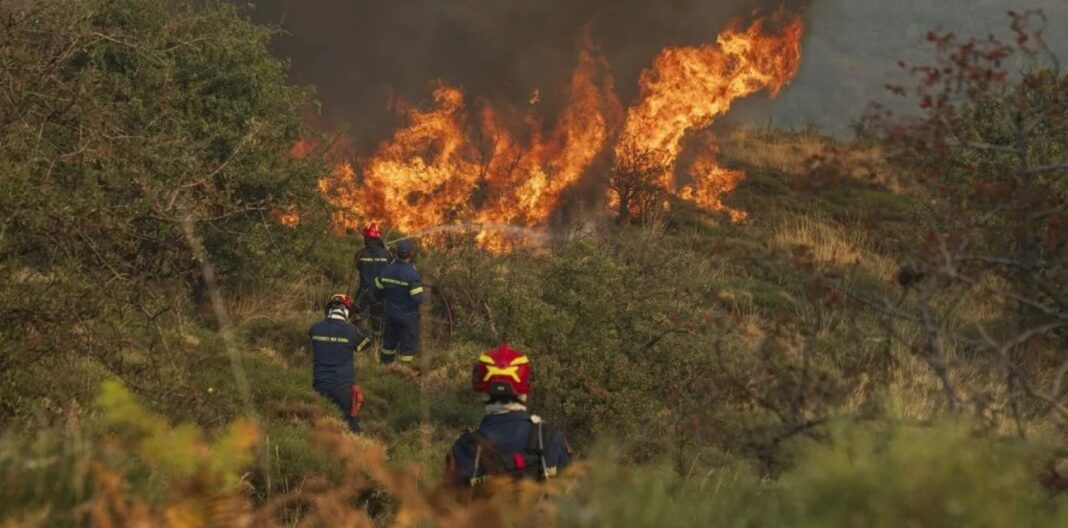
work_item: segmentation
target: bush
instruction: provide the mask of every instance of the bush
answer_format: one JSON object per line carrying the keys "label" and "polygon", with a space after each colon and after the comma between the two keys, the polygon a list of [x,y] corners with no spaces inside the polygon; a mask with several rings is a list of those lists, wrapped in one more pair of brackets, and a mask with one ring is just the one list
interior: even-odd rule
{"label": "bush", "polygon": [[[0,85],[13,96],[0,100],[0,214],[6,221],[0,240],[0,381],[55,351],[77,350],[108,365],[122,364],[123,356],[159,346],[163,330],[204,297],[205,279],[199,260],[210,259],[225,284],[234,288],[301,274],[305,258],[325,228],[327,215],[314,183],[323,166],[317,157],[297,159],[288,150],[304,134],[299,109],[309,100],[307,91],[287,85],[285,63],[272,57],[266,46],[272,31],[246,22],[227,1],[48,1],[0,10]],[[271,215],[294,205],[304,215],[300,226],[284,227]]]}
{"label": "bush", "polygon": [[797,467],[785,475],[782,482],[783,521],[790,526],[886,527],[893,526],[1060,526],[1068,519],[1068,509],[1063,496],[1050,498],[1041,487],[1037,477],[1048,452],[1039,445],[1013,440],[978,436],[965,424],[941,423],[931,427],[909,427],[878,424],[868,427],[838,426],[829,445],[817,445],[806,449]]}

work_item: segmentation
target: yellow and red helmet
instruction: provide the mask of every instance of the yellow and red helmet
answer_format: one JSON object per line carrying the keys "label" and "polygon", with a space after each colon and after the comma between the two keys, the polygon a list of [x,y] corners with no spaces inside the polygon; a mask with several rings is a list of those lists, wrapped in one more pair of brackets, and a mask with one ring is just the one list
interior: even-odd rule
{"label": "yellow and red helmet", "polygon": [[506,396],[517,397],[531,393],[531,367],[528,356],[514,349],[505,344],[499,346],[481,355],[474,367],[472,383],[475,391],[493,396]]}

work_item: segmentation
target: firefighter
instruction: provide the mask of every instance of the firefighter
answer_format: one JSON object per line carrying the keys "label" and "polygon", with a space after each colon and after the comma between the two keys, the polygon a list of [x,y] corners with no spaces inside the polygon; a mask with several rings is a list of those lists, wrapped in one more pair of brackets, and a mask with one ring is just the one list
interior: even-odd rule
{"label": "firefighter", "polygon": [[391,255],[381,238],[381,233],[376,223],[371,223],[363,230],[364,246],[357,254],[355,258],[355,267],[359,275],[355,296],[357,304],[356,313],[369,312],[370,328],[376,338],[382,333],[383,303],[375,301],[374,291],[375,287],[374,281],[384,267],[392,261]]}
{"label": "firefighter", "polygon": [[485,414],[477,430],[465,433],[458,438],[446,458],[446,478],[449,485],[474,486],[495,475],[544,480],[555,476],[570,463],[572,453],[563,434],[554,430],[537,416],[529,413],[526,404],[531,387],[531,367],[528,356],[504,344],[481,355],[474,367],[472,382],[475,391],[486,394]]}
{"label": "firefighter", "polygon": [[363,395],[361,387],[355,384],[354,355],[368,346],[370,340],[364,332],[348,322],[353,306],[352,300],[346,294],[335,294],[325,307],[325,319],[314,324],[309,331],[313,356],[313,388],[340,408],[342,415],[352,432],[360,432],[359,414],[363,401]]}
{"label": "firefighter", "polygon": [[409,365],[414,359],[419,343],[419,308],[423,301],[423,289],[419,273],[412,264],[414,246],[409,240],[399,241],[396,247],[396,260],[384,267],[375,280],[376,298],[384,302],[385,324],[382,349],[380,353],[380,361],[384,364],[392,363],[396,359]]}

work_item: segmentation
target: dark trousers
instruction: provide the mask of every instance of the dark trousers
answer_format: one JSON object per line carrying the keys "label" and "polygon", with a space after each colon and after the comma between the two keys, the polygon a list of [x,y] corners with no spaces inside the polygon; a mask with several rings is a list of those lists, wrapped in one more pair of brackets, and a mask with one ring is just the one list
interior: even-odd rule
{"label": "dark trousers", "polygon": [[325,387],[315,386],[315,390],[338,406],[342,413],[342,419],[348,424],[349,428],[352,432],[360,432],[360,423],[358,417],[352,416],[353,394],[353,384],[343,384],[330,387]]}
{"label": "dark trousers", "polygon": [[383,331],[384,321],[384,303],[380,301],[375,301],[369,289],[361,288],[357,290],[356,297],[357,301],[356,312],[362,315],[366,312],[367,316],[365,322],[365,326],[371,333],[375,340],[381,339]]}
{"label": "dark trousers", "polygon": [[380,359],[384,363],[392,363],[394,359],[398,359],[402,362],[409,363],[413,361],[419,345],[419,337],[420,323],[418,314],[401,317],[386,316],[384,333],[383,346]]}

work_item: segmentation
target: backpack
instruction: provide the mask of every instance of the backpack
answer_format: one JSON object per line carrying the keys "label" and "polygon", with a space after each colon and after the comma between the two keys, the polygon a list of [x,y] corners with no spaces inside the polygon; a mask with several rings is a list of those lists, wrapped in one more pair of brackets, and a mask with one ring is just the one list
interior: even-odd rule
{"label": "backpack", "polygon": [[529,478],[544,481],[550,476],[545,462],[545,441],[552,438],[555,433],[539,420],[532,420],[526,445],[522,451],[507,453],[498,450],[491,440],[483,436],[477,431],[468,431],[459,438],[460,447],[474,460],[473,472],[469,479],[469,485],[475,486],[485,481],[488,477],[508,475],[514,480]]}

